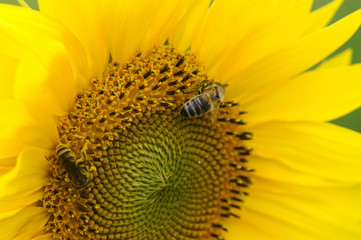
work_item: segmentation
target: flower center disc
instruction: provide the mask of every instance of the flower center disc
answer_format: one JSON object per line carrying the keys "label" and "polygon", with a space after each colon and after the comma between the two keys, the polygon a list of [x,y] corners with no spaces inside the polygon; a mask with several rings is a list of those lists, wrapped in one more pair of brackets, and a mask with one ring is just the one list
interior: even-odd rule
{"label": "flower center disc", "polygon": [[216,122],[212,125],[210,112],[196,118],[189,118],[178,115],[186,101],[198,94],[188,92],[198,88],[201,83],[209,80],[197,63],[195,57],[189,53],[180,53],[168,46],[162,46],[146,54],[139,54],[122,66],[116,62],[111,63],[102,77],[91,80],[89,88],[78,95],[73,110],[59,122],[59,134],[61,143],[66,145],[73,153],[78,165],[87,169],[89,173],[87,186],[77,186],[56,155],[48,156],[53,170],[43,200],[43,206],[48,208],[52,216],[47,225],[47,230],[54,233],[55,238],[66,239],[221,239],[222,232],[226,230],[223,223],[229,218],[239,216],[234,212],[239,209],[249,181],[245,157],[249,152],[243,145],[243,140],[248,140],[251,134],[242,132],[243,121],[232,116],[239,116],[235,111],[236,104],[231,102],[222,102]]}

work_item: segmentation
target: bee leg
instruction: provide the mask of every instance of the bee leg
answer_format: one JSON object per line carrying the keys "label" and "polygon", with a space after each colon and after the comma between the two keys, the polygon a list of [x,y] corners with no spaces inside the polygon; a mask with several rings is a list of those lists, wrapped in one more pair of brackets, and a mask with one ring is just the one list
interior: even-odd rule
{"label": "bee leg", "polygon": [[209,85],[205,83],[203,84],[202,85],[200,93],[203,92],[204,92],[205,87]]}
{"label": "bee leg", "polygon": [[62,177],[66,175],[66,171],[62,171],[64,172],[59,173],[61,174],[57,173],[55,175],[55,179],[57,182],[61,182],[67,179],[67,177],[64,178],[64,180],[62,180]]}
{"label": "bee leg", "polygon": [[77,166],[84,165],[82,164],[86,162],[86,157],[84,162],[84,158],[79,158],[81,159],[77,159],[75,162]]}
{"label": "bee leg", "polygon": [[58,175],[60,176],[64,176],[66,173],[66,171],[63,171],[63,172]]}
{"label": "bee leg", "polygon": [[87,146],[89,142],[90,141],[86,140],[84,145],[81,151],[82,155],[83,155],[83,159],[84,161],[82,162],[86,162],[87,161],[86,152],[86,150],[89,148]]}
{"label": "bee leg", "polygon": [[88,178],[89,180],[93,179],[94,175],[93,176],[92,172],[96,172],[97,170],[95,166],[91,166],[88,170],[89,171],[88,174],[89,172]]}
{"label": "bee leg", "polygon": [[87,158],[86,151],[88,148],[87,146],[89,141],[87,139],[81,151],[82,157],[82,158],[76,160],[76,165],[79,166],[79,165],[87,162]]}
{"label": "bee leg", "polygon": [[199,94],[201,94],[201,91],[199,89],[195,89],[197,90],[193,90],[188,92],[181,91],[186,94],[190,94],[196,92]]}
{"label": "bee leg", "polygon": [[211,81],[205,80],[203,81],[198,85],[201,90],[200,93],[203,92],[206,87],[213,83],[213,81],[209,82]]}

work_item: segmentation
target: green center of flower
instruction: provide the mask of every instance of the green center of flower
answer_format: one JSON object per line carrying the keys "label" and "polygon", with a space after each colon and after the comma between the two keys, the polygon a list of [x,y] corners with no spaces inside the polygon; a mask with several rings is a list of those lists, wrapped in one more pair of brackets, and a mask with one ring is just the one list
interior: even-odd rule
{"label": "green center of flower", "polygon": [[250,134],[242,131],[244,122],[239,119],[234,102],[223,102],[220,107],[217,120],[213,125],[209,112],[198,117],[190,118],[179,115],[180,111],[185,102],[199,93],[187,93],[198,88],[201,83],[209,80],[197,63],[195,57],[188,53],[180,53],[168,46],[162,46],[147,54],[139,54],[124,65],[114,62],[110,64],[103,76],[92,80],[88,89],[78,95],[74,108],[59,124],[59,134],[61,143],[67,155],[55,154],[48,158],[54,170],[45,191],[43,205],[53,214],[47,225],[48,232],[53,232],[55,238],[68,239],[204,239],[212,238],[220,240],[227,220],[238,215],[249,180],[244,157],[250,152],[244,145],[244,140],[250,139]]}

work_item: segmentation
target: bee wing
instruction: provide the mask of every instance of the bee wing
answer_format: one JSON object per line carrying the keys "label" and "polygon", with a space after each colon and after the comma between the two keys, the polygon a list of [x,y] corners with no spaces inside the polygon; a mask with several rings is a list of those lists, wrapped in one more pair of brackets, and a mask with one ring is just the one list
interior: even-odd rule
{"label": "bee wing", "polygon": [[215,123],[219,108],[220,104],[220,102],[219,102],[217,103],[216,103],[212,111],[211,112],[211,121],[213,125]]}

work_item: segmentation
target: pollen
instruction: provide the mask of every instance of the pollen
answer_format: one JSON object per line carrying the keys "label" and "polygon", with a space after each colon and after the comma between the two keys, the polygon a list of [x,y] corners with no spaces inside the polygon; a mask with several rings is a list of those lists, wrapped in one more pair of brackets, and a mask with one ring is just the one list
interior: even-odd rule
{"label": "pollen", "polygon": [[[220,104],[216,121],[212,124],[210,112],[194,118],[181,116],[180,111],[185,103],[199,93],[194,92],[202,83],[216,80],[210,79],[193,54],[186,52],[180,52],[167,45],[162,45],[149,52],[137,54],[126,63],[111,62],[102,76],[90,80],[89,88],[77,94],[73,110],[59,120],[58,130],[61,144],[67,147],[67,154],[71,152],[76,160],[75,170],[59,159],[54,149],[54,154],[47,157],[52,169],[42,202],[52,216],[46,226],[47,231],[56,239],[224,239],[228,218],[239,218],[244,199],[248,194],[247,189],[251,183],[250,176],[251,169],[247,168],[247,156],[251,153],[251,149],[247,148],[247,141],[251,140],[252,134],[243,130],[246,123],[242,119],[244,112],[240,112],[238,103],[228,100]],[[87,170],[87,184],[83,186],[76,185],[73,176],[79,169]]]}

